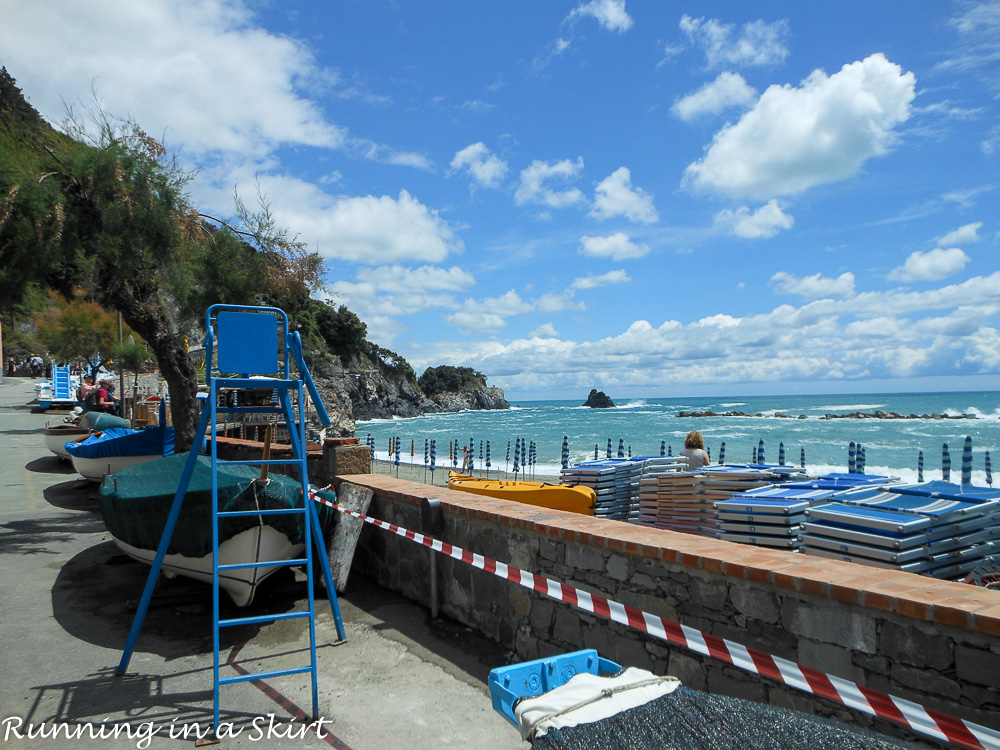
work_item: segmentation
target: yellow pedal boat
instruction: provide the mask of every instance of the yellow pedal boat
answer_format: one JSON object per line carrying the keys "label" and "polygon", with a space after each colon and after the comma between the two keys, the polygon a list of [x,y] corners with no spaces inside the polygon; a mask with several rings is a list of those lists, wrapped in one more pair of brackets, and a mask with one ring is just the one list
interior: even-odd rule
{"label": "yellow pedal boat", "polygon": [[514,501],[545,508],[567,511],[587,515],[593,515],[596,495],[593,489],[587,487],[524,481],[490,480],[463,475],[452,471],[449,475],[449,488]]}

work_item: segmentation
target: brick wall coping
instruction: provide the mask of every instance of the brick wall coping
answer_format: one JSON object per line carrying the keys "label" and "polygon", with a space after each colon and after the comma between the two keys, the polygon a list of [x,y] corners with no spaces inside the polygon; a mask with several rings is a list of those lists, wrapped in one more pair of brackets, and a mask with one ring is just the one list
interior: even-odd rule
{"label": "brick wall coping", "polygon": [[537,507],[432,485],[417,483],[383,474],[359,474],[338,477],[372,489],[376,494],[387,498],[418,503],[429,496],[439,498],[444,511],[554,538],[644,557],[773,586],[791,591],[881,610],[924,621],[958,627],[991,636],[1000,636],[1000,592],[956,582],[943,581],[915,574],[779,550],[774,550]]}

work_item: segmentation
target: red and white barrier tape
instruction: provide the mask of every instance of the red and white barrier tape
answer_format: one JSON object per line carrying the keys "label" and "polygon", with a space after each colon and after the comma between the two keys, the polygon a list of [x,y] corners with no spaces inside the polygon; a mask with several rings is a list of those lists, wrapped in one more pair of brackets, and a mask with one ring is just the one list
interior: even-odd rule
{"label": "red and white barrier tape", "polygon": [[976,750],[1000,750],[1000,732],[858,684],[674,622],[603,597],[503,563],[395,525],[352,511],[313,495],[315,500],[377,527],[433,549],[445,555],[563,602],[668,642],[720,660],[747,671],[770,678],[794,688],[827,698],[854,709],[911,729],[926,736]]}

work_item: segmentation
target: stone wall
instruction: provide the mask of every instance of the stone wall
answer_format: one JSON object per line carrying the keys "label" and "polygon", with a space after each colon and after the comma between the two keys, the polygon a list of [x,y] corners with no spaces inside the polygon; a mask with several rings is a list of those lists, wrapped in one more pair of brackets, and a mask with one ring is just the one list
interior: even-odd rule
{"label": "stone wall", "polygon": [[[345,478],[375,490],[370,515],[421,532],[420,501],[427,496],[441,499],[445,527],[436,537],[476,553],[534,572],[702,631],[1000,730],[1000,593],[910,574],[708,539],[521,505],[375,474]],[[614,661],[675,675],[691,688],[756,700],[853,721],[898,736],[914,738],[892,725],[853,711],[600,618],[436,553],[439,572],[441,611],[512,649],[519,661],[590,647]],[[366,524],[355,559],[355,569],[419,602],[429,603],[429,549]]]}

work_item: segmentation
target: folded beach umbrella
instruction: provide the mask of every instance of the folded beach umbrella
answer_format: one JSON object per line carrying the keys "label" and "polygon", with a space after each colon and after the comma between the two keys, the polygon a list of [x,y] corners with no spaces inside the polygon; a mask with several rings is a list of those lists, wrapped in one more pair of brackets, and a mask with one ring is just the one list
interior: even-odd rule
{"label": "folded beach umbrella", "polygon": [[430,465],[429,467],[432,474],[432,485],[433,483],[433,478],[435,469],[436,459],[435,440],[431,438],[430,445]]}
{"label": "folded beach umbrella", "polygon": [[607,443],[607,458],[610,459],[612,458],[612,440],[609,436]]}
{"label": "folded beach umbrella", "polygon": [[395,452],[395,457],[394,464],[398,467],[400,463],[400,439],[397,435],[396,439]]}
{"label": "folded beach umbrella", "polygon": [[942,452],[942,477],[943,481],[950,481],[951,463],[950,455],[947,443],[944,442]]}
{"label": "folded beach umbrella", "polygon": [[[719,464],[724,464],[725,460],[725,452],[726,444],[723,440],[720,445],[719,458]],[[662,450],[661,448],[661,456],[662,454]]]}
{"label": "folded beach umbrella", "polygon": [[751,462],[752,464],[756,464],[758,463],[757,459],[758,451],[756,446],[754,446],[752,452],[752,458]]}
{"label": "folded beach umbrella", "polygon": [[661,440],[660,455],[661,457],[667,455],[665,454],[666,448],[665,440]]}
{"label": "folded beach umbrella", "polygon": [[599,450],[598,444],[595,443],[594,460],[598,460],[598,448]]}
{"label": "folded beach umbrella", "polygon": [[972,481],[972,439],[970,435],[966,435],[963,448],[961,479],[961,485],[971,485]]}
{"label": "folded beach umbrella", "polygon": [[624,445],[624,440],[621,436],[619,440],[618,453],[618,458],[625,458]]}
{"label": "folded beach umbrella", "polygon": [[628,447],[628,454],[627,452],[628,458],[630,458],[631,460],[632,455],[631,446],[630,444]]}
{"label": "folded beach umbrella", "polygon": [[412,460],[415,455],[415,441],[412,437],[411,440],[411,462],[412,464]]}
{"label": "folded beach umbrella", "polygon": [[764,464],[765,462],[765,446],[763,438],[761,438],[758,443],[757,458],[757,463]]}
{"label": "folded beach umbrella", "polygon": [[516,476],[519,471],[520,454],[521,448],[520,438],[515,438],[515,449],[514,454],[513,471]]}
{"label": "folded beach umbrella", "polygon": [[848,473],[853,474],[857,473],[856,444],[854,441],[850,441],[848,449]]}
{"label": "folded beach umbrella", "polygon": [[917,476],[918,482],[922,483],[924,480],[923,476],[924,464],[924,455],[922,449],[918,453],[918,462],[917,466],[918,478]]}
{"label": "folded beach umbrella", "polygon": [[429,443],[427,437],[425,439],[424,462],[426,466],[429,460]]}
{"label": "folded beach umbrella", "polygon": [[561,460],[561,465],[562,469],[567,469],[569,464],[569,451],[568,436],[564,436],[562,445]]}
{"label": "folded beach umbrella", "polygon": [[709,463],[711,463],[711,453],[710,446],[706,445],[705,450],[707,455],[709,459]]}
{"label": "folded beach umbrella", "polygon": [[805,469],[806,462],[805,455],[805,451],[804,447],[800,447],[800,467]]}
{"label": "folded beach umbrella", "polygon": [[490,441],[488,440],[486,441],[485,456],[485,466],[487,467],[487,471],[491,466],[491,454]]}
{"label": "folded beach umbrella", "polygon": [[470,436],[469,445],[469,465],[470,469],[474,469],[475,463],[475,442],[474,437]]}
{"label": "folded beach umbrella", "polygon": [[992,486],[992,475],[991,460],[989,451],[986,450],[984,464],[985,462],[985,469],[986,481],[989,486]]}
{"label": "folded beach umbrella", "polygon": [[668,457],[672,457],[672,445],[668,445],[667,450],[667,455]]}
{"label": "folded beach umbrella", "polygon": [[482,439],[480,439],[479,452],[481,459],[482,460],[485,454],[483,448],[484,448]]}
{"label": "folded beach umbrella", "polygon": [[781,442],[780,440],[779,445],[778,461],[779,465],[785,465],[785,448],[782,440]]}
{"label": "folded beach umbrella", "polygon": [[856,446],[857,458],[857,473],[863,474],[865,469],[866,459],[865,448],[859,441]]}

